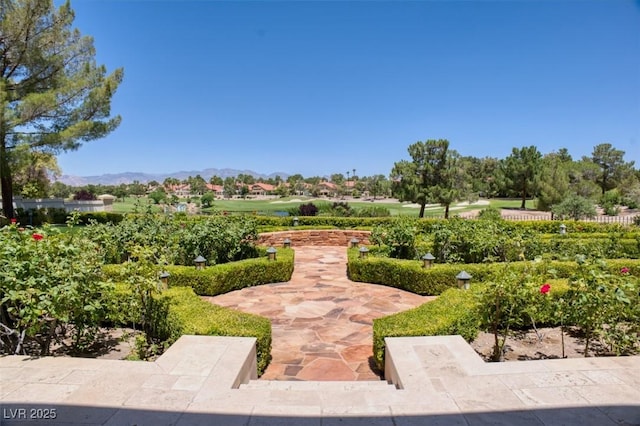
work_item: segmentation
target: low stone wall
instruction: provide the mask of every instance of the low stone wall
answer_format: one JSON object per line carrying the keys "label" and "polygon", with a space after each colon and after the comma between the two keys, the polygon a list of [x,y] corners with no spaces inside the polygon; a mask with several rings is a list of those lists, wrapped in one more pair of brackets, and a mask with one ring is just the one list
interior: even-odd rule
{"label": "low stone wall", "polygon": [[292,247],[299,246],[340,246],[349,247],[351,239],[355,237],[359,240],[361,244],[369,244],[370,231],[346,230],[301,230],[299,231],[284,231],[264,233],[259,235],[258,244],[277,247],[283,245],[283,241],[287,238],[291,240]]}

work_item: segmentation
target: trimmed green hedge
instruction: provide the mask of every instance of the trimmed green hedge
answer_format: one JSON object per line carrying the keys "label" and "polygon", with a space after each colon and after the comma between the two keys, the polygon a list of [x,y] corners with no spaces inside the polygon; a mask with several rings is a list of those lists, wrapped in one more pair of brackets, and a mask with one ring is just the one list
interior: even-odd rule
{"label": "trimmed green hedge", "polygon": [[263,374],[271,358],[271,322],[266,318],[215,305],[201,299],[189,288],[181,288],[171,288],[163,292],[162,297],[169,299],[169,313],[167,322],[171,325],[171,329],[175,330],[171,342],[175,341],[180,335],[202,335],[223,336],[256,337],[257,360],[258,374]]}
{"label": "trimmed green hedge", "polygon": [[[270,362],[271,342],[271,325],[269,319],[256,315],[242,312],[210,303],[198,297],[190,287],[175,287],[155,295],[151,300],[151,316],[148,320],[150,328],[149,334],[163,343],[163,346],[168,346],[175,342],[181,335],[202,335],[252,337],[256,338],[257,359],[258,373],[262,374]],[[114,324],[141,324],[140,309],[134,308],[131,291],[126,284],[117,283],[113,301],[115,308],[112,317],[108,319]]]}
{"label": "trimmed green hedge", "polygon": [[459,334],[469,342],[477,336],[479,324],[477,319],[473,314],[476,301],[473,291],[463,291],[456,289],[449,289],[444,292],[435,300],[424,304],[416,308],[373,320],[373,345],[374,359],[378,368],[384,372],[384,364],[385,346],[384,337],[396,337],[442,335],[454,335]]}
{"label": "trimmed green hedge", "polygon": [[[457,287],[457,281],[455,276],[464,269],[473,277],[472,282],[481,282],[498,278],[504,269],[504,263],[468,264],[437,264],[428,269],[422,268],[422,261],[412,260],[404,260],[370,256],[365,259],[358,258],[358,249],[349,249],[347,270],[349,278],[354,281],[385,285],[423,295],[439,295],[447,289]],[[545,269],[553,269],[558,278],[568,278],[575,272],[576,263],[572,261],[550,261],[548,262],[513,262],[508,265],[513,268],[540,268],[540,273]],[[618,273],[622,267],[630,268],[630,273],[636,276],[640,275],[640,259],[608,259],[607,263],[612,273]]]}
{"label": "trimmed green hedge", "polygon": [[[169,287],[190,287],[200,296],[213,296],[248,287],[271,283],[289,281],[293,272],[294,258],[294,250],[286,248],[278,248],[276,261],[269,261],[265,255],[259,258],[249,259],[206,267],[202,270],[198,270],[194,267],[180,266],[167,266],[166,270],[170,273],[169,282]],[[117,281],[122,280],[122,265],[104,265],[103,270],[107,277]]]}

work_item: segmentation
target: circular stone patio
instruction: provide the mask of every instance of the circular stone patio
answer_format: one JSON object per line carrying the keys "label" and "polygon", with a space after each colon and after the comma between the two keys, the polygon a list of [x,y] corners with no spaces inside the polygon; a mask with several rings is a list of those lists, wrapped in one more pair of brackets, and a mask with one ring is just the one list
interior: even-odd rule
{"label": "circular stone patio", "polygon": [[309,247],[295,247],[295,263],[294,272],[290,281],[247,288],[222,295],[204,298],[212,303],[267,317],[272,322],[272,360],[261,380],[303,380],[326,381],[381,380],[379,373],[373,369],[372,352],[372,319],[413,308],[433,299],[385,286],[354,282],[346,277],[347,253],[344,247]]}

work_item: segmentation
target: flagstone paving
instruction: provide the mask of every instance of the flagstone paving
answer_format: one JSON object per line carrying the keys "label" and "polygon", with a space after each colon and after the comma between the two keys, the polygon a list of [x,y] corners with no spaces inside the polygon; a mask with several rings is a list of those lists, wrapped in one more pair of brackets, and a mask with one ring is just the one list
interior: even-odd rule
{"label": "flagstone paving", "polygon": [[340,381],[365,380],[381,380],[380,373],[374,370],[372,359],[372,319],[413,308],[433,299],[385,286],[354,282],[346,277],[346,247],[304,247],[296,247],[294,271],[290,281],[247,288],[206,299],[213,303],[266,317],[272,321],[272,361],[261,379],[268,380]]}

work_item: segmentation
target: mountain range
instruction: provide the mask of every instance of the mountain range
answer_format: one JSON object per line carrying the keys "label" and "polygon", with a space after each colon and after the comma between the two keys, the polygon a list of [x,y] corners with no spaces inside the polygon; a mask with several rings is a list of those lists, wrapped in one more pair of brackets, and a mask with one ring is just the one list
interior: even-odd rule
{"label": "mountain range", "polygon": [[224,169],[208,168],[208,169],[197,171],[182,171],[171,173],[163,173],[153,174],[137,172],[127,172],[115,174],[107,174],[91,176],[84,176],[62,175],[57,180],[67,185],[74,186],[82,186],[90,184],[101,185],[112,185],[127,184],[136,181],[143,183],[154,181],[162,183],[166,178],[175,178],[181,180],[187,179],[190,176],[194,177],[198,174],[208,182],[212,176],[218,176],[222,178],[230,177],[234,177],[240,174],[251,175],[257,178],[269,179],[279,176],[285,181],[290,174],[282,172],[276,172],[269,174],[263,174],[255,172],[251,170],[241,170],[225,168]]}

